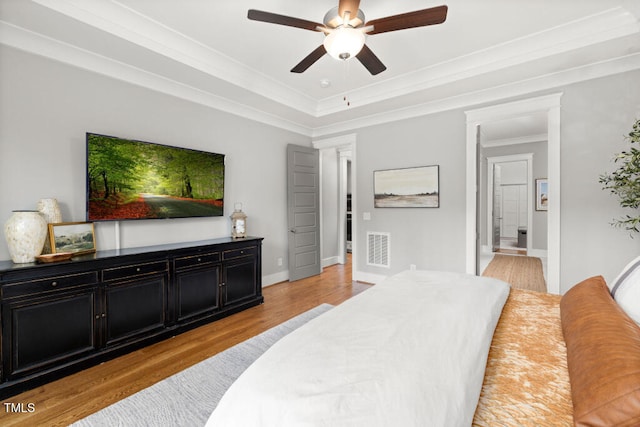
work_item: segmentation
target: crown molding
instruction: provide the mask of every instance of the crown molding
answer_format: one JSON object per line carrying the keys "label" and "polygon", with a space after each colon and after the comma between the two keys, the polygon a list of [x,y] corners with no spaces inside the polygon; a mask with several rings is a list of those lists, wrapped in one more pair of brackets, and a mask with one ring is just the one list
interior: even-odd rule
{"label": "crown molding", "polygon": [[[488,87],[424,103],[367,115],[363,113],[356,119],[333,122],[327,126],[315,125],[316,119],[345,110],[343,97],[325,99],[317,103],[311,99],[191,39],[129,9],[116,1],[96,0],[32,0],[37,3],[105,31],[245,89],[281,105],[287,106],[300,113],[297,120],[235,101],[77,47],[0,20],[0,43],[93,72],[306,136],[316,138],[352,131],[356,129],[525,95],[599,77],[640,69],[640,53],[633,54],[498,86]],[[592,44],[639,33],[640,25],[634,15],[621,7],[592,16],[497,46],[354,91],[347,96],[359,107],[480,75],[537,59],[560,54]]]}
{"label": "crown molding", "polygon": [[[633,14],[623,8],[618,7],[517,39],[422,69],[388,80],[351,91],[346,94],[353,105],[363,106],[383,101],[390,98],[404,95],[484,74],[567,52],[640,32],[640,24]],[[347,110],[342,95],[327,98],[319,102],[317,116],[321,117]]]}
{"label": "crown molding", "polygon": [[[264,75],[219,52],[128,8],[115,0],[33,0],[34,2],[154,52],[242,88],[248,88],[257,94],[316,118],[323,117],[345,111],[344,94],[333,96],[317,102],[303,94]],[[347,95],[354,105],[362,107],[389,99],[499,70],[640,32],[640,25],[634,14],[623,8],[617,7],[599,13],[445,62],[351,91]]]}
{"label": "crown molding", "polygon": [[227,56],[222,53],[129,8],[114,0],[32,0],[38,4],[98,29],[214,77],[218,78],[242,88],[248,88],[255,93],[294,109],[313,116],[317,107],[315,100]]}
{"label": "crown molding", "polygon": [[311,137],[311,128],[285,119],[266,112],[175,81],[132,66],[59,41],[8,23],[0,20],[0,43],[40,56],[129,83],[183,99],[202,105],[283,129]]}
{"label": "crown molding", "polygon": [[640,53],[558,72],[503,85],[466,93],[421,104],[391,111],[387,111],[352,120],[334,123],[327,126],[313,128],[312,138],[317,138],[377,125],[458,109],[530,94],[588,80],[640,69]]}

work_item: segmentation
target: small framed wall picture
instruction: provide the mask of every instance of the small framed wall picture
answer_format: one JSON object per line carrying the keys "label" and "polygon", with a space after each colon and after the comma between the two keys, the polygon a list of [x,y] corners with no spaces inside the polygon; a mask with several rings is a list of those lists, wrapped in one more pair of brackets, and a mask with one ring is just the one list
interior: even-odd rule
{"label": "small framed wall picture", "polygon": [[96,247],[95,236],[93,223],[89,222],[69,222],[65,223],[57,223],[49,224],[49,237],[51,244],[51,251],[53,254],[62,252],[78,254],[96,252]]}
{"label": "small framed wall picture", "polygon": [[536,203],[535,207],[536,211],[548,211],[548,183],[546,178],[542,179],[535,179],[536,185],[536,191],[535,193]]}

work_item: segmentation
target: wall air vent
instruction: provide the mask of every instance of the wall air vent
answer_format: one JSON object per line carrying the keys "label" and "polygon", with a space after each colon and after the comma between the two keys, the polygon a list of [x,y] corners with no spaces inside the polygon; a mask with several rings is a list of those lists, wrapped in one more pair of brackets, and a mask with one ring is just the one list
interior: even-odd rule
{"label": "wall air vent", "polygon": [[390,233],[376,232],[367,232],[367,265],[390,268]]}

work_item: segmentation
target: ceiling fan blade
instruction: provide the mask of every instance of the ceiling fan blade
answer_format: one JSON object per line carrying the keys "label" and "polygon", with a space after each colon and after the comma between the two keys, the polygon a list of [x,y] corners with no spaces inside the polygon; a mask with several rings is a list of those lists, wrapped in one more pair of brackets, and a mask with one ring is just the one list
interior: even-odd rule
{"label": "ceiling fan blade", "polygon": [[374,29],[366,34],[372,35],[380,33],[419,27],[443,23],[446,19],[448,7],[445,5],[437,7],[401,14],[373,20],[366,23],[366,26],[373,25]]}
{"label": "ceiling fan blade", "polygon": [[360,52],[356,56],[356,57],[372,75],[376,75],[386,70],[386,67],[379,59],[371,50],[366,44],[365,44]]}
{"label": "ceiling fan blade", "polygon": [[296,73],[301,73],[305,71],[323,56],[327,53],[326,49],[325,49],[324,45],[321,45],[311,53],[292,69],[291,68],[291,72]]}
{"label": "ceiling fan blade", "polygon": [[292,17],[251,9],[248,12],[248,19],[263,22],[276,24],[298,28],[314,31],[321,31],[316,27],[324,27],[324,25],[319,23],[314,22]]}
{"label": "ceiling fan blade", "polygon": [[352,19],[356,17],[359,9],[360,0],[339,0],[338,12],[340,17],[343,18],[345,12],[349,11]]}

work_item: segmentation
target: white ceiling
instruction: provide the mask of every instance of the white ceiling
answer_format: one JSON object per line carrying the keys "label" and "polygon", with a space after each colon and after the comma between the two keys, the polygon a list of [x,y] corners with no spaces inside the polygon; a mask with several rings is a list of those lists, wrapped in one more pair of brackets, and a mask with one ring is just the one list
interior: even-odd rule
{"label": "white ceiling", "polygon": [[[0,43],[180,97],[314,137],[421,114],[493,101],[640,67],[640,0],[408,0],[402,1],[362,0],[360,6],[367,20],[447,4],[449,14],[444,24],[369,36],[366,43],[389,69],[372,77],[358,61],[341,62],[326,55],[301,75],[288,71],[322,42],[323,33],[247,20],[247,9],[257,9],[322,23],[323,15],[337,4],[337,0],[227,0],[0,0]],[[508,131],[498,128],[499,139],[509,139]],[[330,81],[330,87],[321,87],[321,79]]]}

